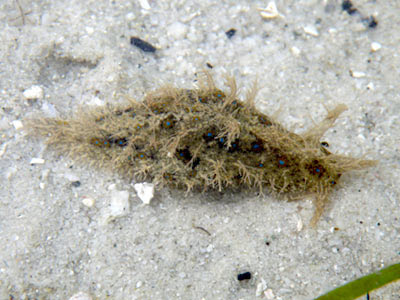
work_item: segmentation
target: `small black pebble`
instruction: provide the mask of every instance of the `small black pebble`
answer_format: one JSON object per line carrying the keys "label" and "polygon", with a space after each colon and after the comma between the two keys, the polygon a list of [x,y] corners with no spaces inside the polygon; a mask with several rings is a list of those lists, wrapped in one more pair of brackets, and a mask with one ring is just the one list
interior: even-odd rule
{"label": "small black pebble", "polygon": [[206,63],[207,67],[211,69],[214,67],[209,63]]}
{"label": "small black pebble", "polygon": [[74,181],[73,183],[72,181],[72,186],[75,187],[79,187],[81,184],[81,182],[79,181]]}
{"label": "small black pebble", "polygon": [[229,39],[232,38],[235,34],[237,30],[233,28],[231,28],[231,29],[225,32],[227,36]]}
{"label": "small black pebble", "polygon": [[155,52],[156,50],[156,48],[149,43],[137,37],[131,37],[130,41],[131,45],[135,46],[141,49],[142,51],[147,52]]}
{"label": "small black pebble", "polygon": [[246,272],[244,273],[238,274],[237,279],[240,281],[247,280],[251,279],[251,274],[250,272]]}
{"label": "small black pebble", "polygon": [[364,25],[369,27],[370,28],[374,28],[378,25],[378,21],[376,20],[374,16],[369,16],[371,17],[366,17],[361,19],[361,20]]}
{"label": "small black pebble", "polygon": [[353,7],[353,5],[350,0],[346,0],[342,2],[342,9],[348,13],[350,15],[354,14],[357,10],[357,9]]}
{"label": "small black pebble", "polygon": [[377,20],[373,17],[375,16],[370,16],[369,21],[370,19],[368,26],[370,28],[375,28],[378,24]]}

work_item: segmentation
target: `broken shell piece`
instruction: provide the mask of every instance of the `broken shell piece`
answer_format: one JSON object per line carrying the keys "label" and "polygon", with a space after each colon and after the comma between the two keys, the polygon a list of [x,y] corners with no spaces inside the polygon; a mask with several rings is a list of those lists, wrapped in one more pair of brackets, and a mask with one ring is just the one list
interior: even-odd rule
{"label": "broken shell piece", "polygon": [[136,190],[138,196],[142,201],[143,203],[147,205],[150,204],[151,201],[154,195],[154,184],[148,183],[139,183],[134,185],[134,189]]}
{"label": "broken shell piece", "polygon": [[70,300],[92,300],[92,298],[89,294],[82,292],[80,292],[75,294],[70,298],[68,299]]}
{"label": "broken shell piece", "polygon": [[41,87],[37,85],[33,85],[28,89],[23,92],[23,95],[27,100],[31,100],[43,98],[43,91],[42,87]]}
{"label": "broken shell piece", "polygon": [[111,197],[109,201],[109,205],[103,210],[101,215],[99,219],[99,224],[103,226],[108,224],[113,221],[119,218],[126,216],[129,212],[130,208],[129,197],[129,191],[121,191],[115,190],[111,193]]}
{"label": "broken shell piece", "polygon": [[32,158],[30,162],[31,165],[38,164],[44,164],[45,160],[41,158]]}
{"label": "broken shell piece", "polygon": [[5,154],[8,144],[9,143],[3,143],[0,149],[0,158]]}
{"label": "broken shell piece", "polygon": [[314,25],[310,24],[305,26],[304,25],[303,31],[304,29],[305,33],[316,37],[319,36],[319,33],[317,29]]}
{"label": "broken shell piece", "polygon": [[376,42],[372,42],[371,45],[371,51],[374,52],[375,52],[381,49],[382,45],[380,43]]}
{"label": "broken shell piece", "polygon": [[303,228],[303,222],[301,218],[298,218],[297,223],[297,231],[300,232]]}
{"label": "broken shell piece", "polygon": [[139,2],[142,8],[148,10],[152,9],[151,8],[147,0],[139,0]]}
{"label": "broken shell piece", "polygon": [[366,76],[367,75],[363,72],[359,71],[354,71],[350,70],[350,75],[354,78],[362,78]]}
{"label": "broken shell piece", "polygon": [[23,123],[19,120],[15,120],[11,122],[13,123],[12,124],[16,130],[18,130],[22,128],[23,128]]}
{"label": "broken shell piece", "polygon": [[256,297],[260,297],[267,288],[267,286],[266,282],[264,278],[261,278],[261,282],[257,284],[256,293]]}
{"label": "broken shell piece", "polygon": [[114,191],[111,196],[111,199],[109,208],[110,216],[115,218],[116,217],[121,217],[126,215],[129,211],[130,206],[129,201],[129,192],[127,191]]}
{"label": "broken shell piece", "polygon": [[290,49],[293,55],[298,56],[301,54],[301,51],[298,47],[294,46]]}
{"label": "broken shell piece", "polygon": [[372,82],[368,83],[367,88],[369,90],[374,90],[375,89],[374,84],[375,83]]}
{"label": "broken shell piece", "polygon": [[281,14],[280,14],[278,10],[274,1],[270,1],[272,2],[269,2],[266,8],[257,8],[260,12],[261,17],[265,19],[273,19],[279,17],[285,17]]}
{"label": "broken shell piece", "polygon": [[271,300],[275,298],[275,296],[272,290],[273,289],[268,289],[264,292],[264,296],[265,294],[266,299]]}
{"label": "broken shell piece", "polygon": [[82,204],[86,206],[87,207],[93,207],[95,203],[95,200],[93,198],[87,197],[83,197],[82,202]]}

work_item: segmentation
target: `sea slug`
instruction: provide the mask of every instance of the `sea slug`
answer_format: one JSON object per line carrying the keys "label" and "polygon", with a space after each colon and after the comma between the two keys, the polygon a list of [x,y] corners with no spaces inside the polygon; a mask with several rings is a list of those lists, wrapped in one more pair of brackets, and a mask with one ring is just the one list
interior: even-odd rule
{"label": "sea slug", "polygon": [[256,87],[252,88],[244,101],[239,100],[235,80],[228,79],[229,91],[222,91],[216,87],[210,74],[205,73],[205,78],[196,89],[181,89],[168,86],[147,94],[141,103],[130,98],[128,104],[85,109],[71,119],[51,118],[40,118],[28,121],[31,133],[47,136],[47,144],[71,157],[98,167],[109,168],[130,179],[152,181],[157,185],[196,191],[236,189],[258,189],[262,194],[265,190],[290,199],[299,199],[307,195],[315,195],[315,212],[310,224],[315,225],[326,207],[330,194],[337,185],[342,174],[348,171],[363,169],[375,165],[377,161],[355,158],[331,153],[327,148],[328,144],[321,141],[323,134],[331,127],[342,112],[347,109],[343,103],[328,111],[324,120],[307,131],[301,134],[292,133],[272,118],[256,109],[254,102]]}

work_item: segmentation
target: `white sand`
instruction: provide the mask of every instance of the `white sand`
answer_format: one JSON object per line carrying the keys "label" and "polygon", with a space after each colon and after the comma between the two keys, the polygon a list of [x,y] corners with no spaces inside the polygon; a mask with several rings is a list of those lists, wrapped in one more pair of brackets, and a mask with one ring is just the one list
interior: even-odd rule
{"label": "white sand", "polygon": [[[16,0],[2,0],[0,4],[0,190],[0,299],[9,299],[84,299],[254,299],[266,289],[265,299],[311,299],[337,286],[363,275],[399,261],[400,257],[400,183],[400,76],[400,6],[397,0],[383,1],[354,0],[354,5],[365,18],[375,14],[378,26],[372,30],[362,22],[360,14],[350,15],[341,9],[341,1],[276,1],[279,17],[267,20],[261,17],[258,8],[267,8],[268,1],[113,1],[107,0],[85,1],[36,1],[18,0],[25,15],[22,19]],[[149,205],[143,205],[131,184],[115,175],[97,171],[45,149],[43,140],[26,137],[19,121],[34,115],[69,116],[82,105],[94,105],[121,101],[121,95],[127,94],[140,99],[146,92],[167,82],[190,88],[195,80],[195,72],[207,67],[206,62],[214,66],[212,73],[220,85],[226,72],[236,77],[240,86],[249,87],[257,77],[261,88],[256,105],[269,115],[281,108],[278,120],[298,133],[324,117],[325,107],[344,102],[349,108],[325,137],[334,152],[357,156],[367,153],[367,157],[381,160],[376,168],[344,176],[340,189],[332,195],[332,208],[325,213],[316,230],[307,226],[314,210],[310,200],[287,203],[268,197],[261,199],[244,194],[225,194],[220,202],[209,195],[195,195],[187,198],[179,191],[160,190]],[[371,299],[400,299],[400,282],[371,293]],[[123,213],[110,220],[106,218],[115,197],[129,193],[129,203],[125,201]],[[156,53],[145,53],[129,44],[130,36],[138,36],[157,47]],[[236,281],[237,273],[252,272],[252,280],[245,282]],[[238,29],[230,40],[224,32],[232,28]],[[40,164],[29,164],[33,158],[45,160]]]}

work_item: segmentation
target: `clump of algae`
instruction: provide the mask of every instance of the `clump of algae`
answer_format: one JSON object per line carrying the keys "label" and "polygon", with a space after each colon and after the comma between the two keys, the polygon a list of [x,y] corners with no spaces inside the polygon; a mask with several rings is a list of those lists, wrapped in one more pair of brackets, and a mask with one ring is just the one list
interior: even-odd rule
{"label": "clump of algae", "polygon": [[275,120],[255,109],[254,100],[256,93],[256,85],[251,89],[244,102],[238,99],[236,81],[228,77],[229,92],[224,92],[216,87],[211,76],[207,72],[199,87],[189,90],[167,86],[148,94],[141,103],[130,98],[127,104],[90,109],[84,109],[71,119],[51,118],[41,118],[27,121],[31,133],[47,136],[47,144],[59,152],[67,154],[71,157],[97,167],[111,169],[130,179],[141,180],[150,180],[160,186],[168,186],[189,191],[204,191],[212,189],[223,191],[228,188],[249,189],[257,189],[262,193],[265,188],[278,195],[285,195],[292,199],[298,199],[311,194],[315,195],[315,212],[311,222],[314,226],[326,207],[330,194],[339,181],[342,174],[349,171],[362,169],[376,165],[376,161],[360,159],[331,153],[320,141],[324,133],[331,127],[342,112],[347,109],[343,103],[328,111],[324,120],[303,134],[296,134],[289,131]]}

